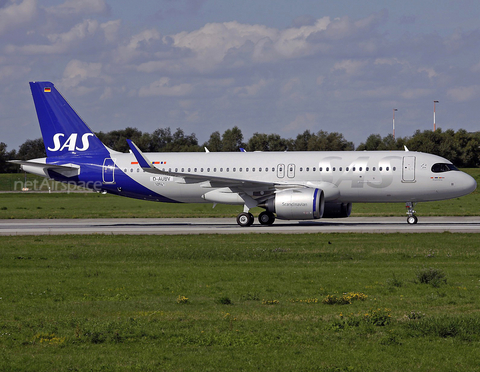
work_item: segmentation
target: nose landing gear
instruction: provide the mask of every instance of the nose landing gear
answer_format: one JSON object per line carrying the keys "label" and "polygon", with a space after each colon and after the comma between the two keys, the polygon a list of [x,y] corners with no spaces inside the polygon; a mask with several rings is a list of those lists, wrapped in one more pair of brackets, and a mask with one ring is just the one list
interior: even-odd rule
{"label": "nose landing gear", "polygon": [[415,215],[416,211],[415,212],[414,207],[416,203],[410,202],[406,202],[407,214],[408,215],[407,219],[407,223],[410,224],[417,224],[418,220],[417,216]]}

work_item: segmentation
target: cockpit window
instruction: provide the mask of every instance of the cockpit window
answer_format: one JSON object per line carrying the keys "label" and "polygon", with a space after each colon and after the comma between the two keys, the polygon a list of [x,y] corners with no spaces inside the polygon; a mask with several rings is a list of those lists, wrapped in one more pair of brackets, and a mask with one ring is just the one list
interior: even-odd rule
{"label": "cockpit window", "polygon": [[441,163],[437,163],[433,165],[431,169],[433,173],[438,173],[450,171],[458,171],[458,170],[453,164]]}

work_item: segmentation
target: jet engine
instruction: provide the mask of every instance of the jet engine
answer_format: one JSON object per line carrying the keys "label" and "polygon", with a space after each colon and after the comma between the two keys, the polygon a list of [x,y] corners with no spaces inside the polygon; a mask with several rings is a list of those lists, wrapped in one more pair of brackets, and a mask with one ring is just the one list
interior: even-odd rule
{"label": "jet engine", "polygon": [[350,216],[352,208],[352,203],[325,203],[324,213],[323,214],[323,218],[345,218]]}
{"label": "jet engine", "polygon": [[323,190],[316,188],[303,188],[281,191],[276,193],[273,198],[268,199],[263,206],[270,212],[275,213],[278,219],[291,220],[299,220],[318,219],[322,217],[325,203]]}

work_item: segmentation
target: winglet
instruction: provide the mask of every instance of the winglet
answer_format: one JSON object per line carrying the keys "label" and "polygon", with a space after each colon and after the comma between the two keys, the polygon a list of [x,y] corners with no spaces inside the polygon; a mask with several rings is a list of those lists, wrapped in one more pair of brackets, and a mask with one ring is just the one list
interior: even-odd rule
{"label": "winglet", "polygon": [[406,152],[409,152],[408,148],[404,145],[404,148]]}
{"label": "winglet", "polygon": [[134,142],[128,139],[126,140],[131,150],[138,162],[142,169],[147,170],[151,170],[156,169],[152,164],[144,155]]}

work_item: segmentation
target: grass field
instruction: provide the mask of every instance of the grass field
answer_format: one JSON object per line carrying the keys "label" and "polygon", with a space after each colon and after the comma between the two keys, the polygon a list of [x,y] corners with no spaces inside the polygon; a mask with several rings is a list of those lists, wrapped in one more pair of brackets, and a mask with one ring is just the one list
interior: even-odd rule
{"label": "grass field", "polygon": [[[189,217],[234,217],[244,209],[240,206],[217,205],[214,210],[211,204],[174,204],[150,202],[109,195],[103,195],[89,191],[88,192],[58,193],[35,193],[29,192],[7,193],[0,193],[0,219],[21,218],[113,218],[130,217],[134,218],[157,217],[168,217],[172,218]],[[419,216],[469,216],[480,215],[480,193],[477,189],[474,193],[460,198],[438,202],[420,203],[416,208]],[[404,203],[356,203],[353,207],[352,216],[404,216],[406,211]],[[23,179],[23,175],[0,175],[0,189],[8,189],[7,185],[11,185]],[[44,180],[39,177],[27,176],[29,184],[40,186]],[[478,184],[480,184],[480,169],[468,169],[467,172],[476,178]],[[62,190],[63,185],[51,185],[52,189]],[[251,211],[256,215],[263,209],[256,208]],[[46,180],[44,186],[49,184]]]}
{"label": "grass field", "polygon": [[102,371],[106,370],[177,371],[261,370],[338,371],[478,371],[480,367],[480,241],[477,234],[445,234],[331,234],[218,236],[139,236],[134,239],[122,236],[0,237],[2,277],[0,284],[0,371]]}

